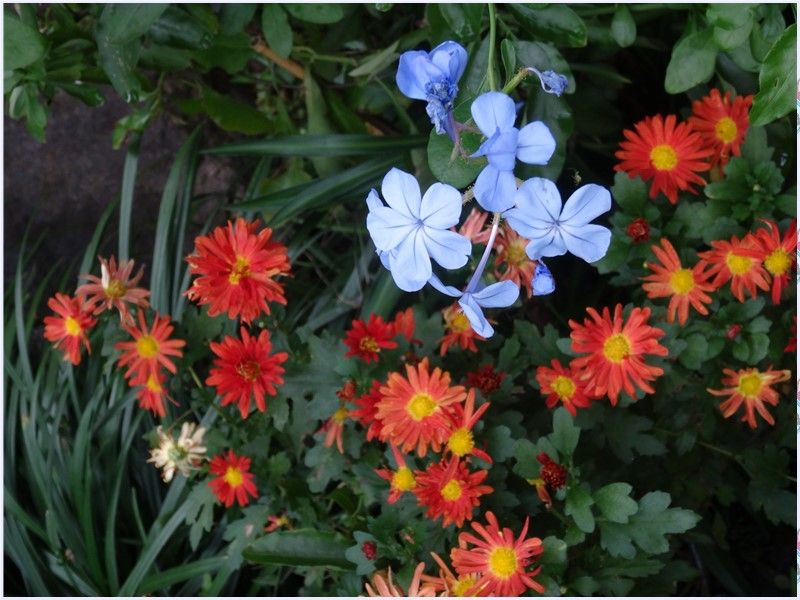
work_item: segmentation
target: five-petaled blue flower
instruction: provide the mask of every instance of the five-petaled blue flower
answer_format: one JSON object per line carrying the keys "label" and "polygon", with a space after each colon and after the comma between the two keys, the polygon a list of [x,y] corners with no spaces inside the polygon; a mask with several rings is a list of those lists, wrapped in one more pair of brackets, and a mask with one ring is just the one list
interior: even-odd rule
{"label": "five-petaled blue flower", "polygon": [[484,209],[491,212],[501,212],[514,206],[514,196],[517,189],[513,171],[517,157],[524,163],[540,165],[546,164],[554,152],[556,145],[555,140],[546,125],[539,121],[529,123],[521,129],[514,127],[516,112],[513,100],[506,94],[499,92],[488,92],[476,98],[471,107],[471,112],[476,125],[487,138],[472,157],[486,156],[489,164],[479,174],[474,187],[475,198]]}
{"label": "five-petaled blue flower", "polygon": [[385,206],[375,190],[371,190],[366,200],[368,205],[367,228],[384,265],[390,270],[395,282],[400,289],[408,292],[420,290],[432,275],[431,258],[446,269],[457,269],[465,265],[471,252],[471,243],[466,237],[448,229],[458,223],[462,206],[462,196],[454,187],[436,182],[421,196],[419,184],[413,176],[393,167],[382,180],[381,193],[389,206]]}
{"label": "five-petaled blue flower", "polygon": [[554,183],[544,178],[531,178],[523,183],[514,196],[516,206],[504,214],[510,226],[522,236],[530,240],[526,250],[527,255],[532,259],[562,255],[568,251],[574,255],[588,262],[598,261],[606,254],[611,240],[611,231],[607,228],[589,222],[609,210],[611,206],[611,197],[608,190],[598,185],[592,184],[585,185],[575,191],[562,207],[561,196]]}
{"label": "five-petaled blue flower", "polygon": [[466,68],[468,57],[466,50],[456,42],[446,41],[439,45],[430,52],[420,51],[408,51],[401,55],[396,76],[396,82],[401,92],[409,98],[428,101],[427,112],[438,134],[447,133],[454,140],[455,132],[452,117],[453,103],[458,91],[457,84]]}
{"label": "five-petaled blue flower", "polygon": [[459,299],[458,303],[476,333],[486,338],[491,337],[495,331],[483,314],[482,308],[502,308],[510,306],[516,301],[519,295],[519,288],[511,280],[506,280],[495,283],[473,292],[461,292],[456,287],[444,285],[438,277],[432,275],[429,282],[433,287],[442,293]]}

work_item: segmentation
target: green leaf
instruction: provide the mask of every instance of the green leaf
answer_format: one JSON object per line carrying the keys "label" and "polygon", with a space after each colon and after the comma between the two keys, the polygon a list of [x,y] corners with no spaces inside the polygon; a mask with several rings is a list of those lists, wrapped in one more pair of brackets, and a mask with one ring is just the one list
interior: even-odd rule
{"label": "green leaf", "polygon": [[666,448],[660,440],[652,435],[642,432],[649,431],[652,427],[653,423],[650,419],[624,412],[618,411],[605,416],[605,432],[611,451],[626,463],[632,462],[634,457],[633,449],[640,455],[651,456],[666,453]]}
{"label": "green leaf", "polygon": [[250,46],[250,38],[246,33],[240,32],[232,34],[220,34],[214,37],[210,46],[194,53],[194,57],[198,64],[207,69],[214,67],[220,67],[230,74],[234,74],[242,71],[254,54]]}
{"label": "green leaf", "polygon": [[497,368],[501,371],[508,373],[514,366],[515,360],[521,347],[519,339],[515,336],[507,339],[500,351],[497,362]]}
{"label": "green leaf", "polygon": [[765,125],[791,112],[795,108],[794,95],[794,88],[796,81],[795,51],[796,47],[796,24],[791,24],[771,48],[766,57],[759,73],[759,91],[754,97],[752,107],[749,114],[751,126]]}
{"label": "green leaf", "polygon": [[499,463],[504,461],[515,454],[516,445],[510,429],[504,425],[501,425],[490,428],[486,433],[486,438],[488,445],[488,453],[495,462]]}
{"label": "green leaf", "polygon": [[425,136],[403,136],[389,137],[353,134],[332,134],[328,135],[303,135],[274,137],[267,139],[236,143],[205,149],[202,153],[230,156],[277,156],[284,157],[333,156],[371,156],[391,151],[398,151],[423,147],[426,141]]}
{"label": "green leaf", "polygon": [[389,46],[378,52],[367,57],[354,69],[348,73],[352,77],[372,76],[376,75],[384,70],[395,62],[399,55],[395,52],[399,44],[398,39]]}
{"label": "green leaf", "polygon": [[293,45],[293,33],[288,21],[288,17],[286,13],[279,4],[262,4],[262,31],[267,44],[279,55],[283,57],[288,57],[291,52]]}
{"label": "green leaf", "polygon": [[219,22],[219,30],[221,34],[235,34],[245,31],[246,27],[252,19],[257,7],[257,4],[242,3],[223,4]]}
{"label": "green leaf", "polygon": [[564,511],[567,516],[571,516],[579,529],[586,533],[592,533],[595,528],[595,520],[590,507],[595,503],[589,492],[579,485],[573,485],[567,492]]}
{"label": "green leaf", "polygon": [[626,5],[622,4],[617,7],[611,23],[611,32],[612,36],[619,46],[624,48],[633,44],[636,38],[637,33],[636,24],[629,8]]}
{"label": "green leaf", "polygon": [[524,4],[509,4],[505,6],[514,16],[516,21],[529,33],[535,38],[553,42],[560,46],[575,47],[585,46],[587,42],[587,28],[582,19],[571,9],[565,5],[559,4],[551,4],[541,8],[532,8]]}
{"label": "green leaf", "polygon": [[[568,62],[563,56],[553,45],[546,43],[523,41],[515,41],[513,47],[515,52],[517,65],[521,67],[534,67],[541,71],[553,70],[567,77],[568,84],[565,93],[570,94],[575,91],[575,81]],[[534,96],[539,97],[559,98],[551,94],[541,93],[539,89]],[[534,76],[528,80],[531,84],[538,88],[539,84]],[[552,128],[553,124],[549,120],[545,122]]]}
{"label": "green leaf", "polygon": [[626,173],[622,172],[617,172],[614,177],[614,184],[611,189],[612,195],[617,204],[628,214],[632,216],[639,216],[647,204],[648,200],[648,186],[639,176],[632,178]]}
{"label": "green leaf", "polygon": [[304,4],[282,4],[283,8],[287,10],[290,15],[302,21],[318,24],[331,24],[340,21],[344,15],[344,11],[342,6],[338,4],[333,4],[308,3]]}
{"label": "green leaf", "polygon": [[465,4],[443,3],[439,5],[442,16],[456,36],[462,40],[469,40],[475,38],[480,34],[484,4],[480,3],[474,4]]}
{"label": "green leaf", "polygon": [[111,44],[123,45],[136,40],[146,33],[167,8],[168,4],[105,4],[97,23],[97,32],[108,39]]}
{"label": "green leaf", "polygon": [[627,483],[613,483],[605,486],[594,492],[593,497],[596,504],[603,515],[609,520],[618,523],[627,523],[630,516],[636,513],[638,509],[638,503],[629,497],[633,487]]}
{"label": "green leaf", "polygon": [[708,343],[706,335],[696,333],[686,337],[687,348],[678,355],[679,360],[687,369],[696,370],[700,370],[707,358],[708,350]]}
{"label": "green leaf", "polygon": [[706,19],[713,28],[713,40],[721,50],[731,50],[745,43],[749,38],[753,25],[753,7],[745,4],[711,4],[706,12]]}
{"label": "green leaf", "polygon": [[572,455],[578,443],[580,435],[580,429],[574,424],[573,419],[569,412],[563,407],[559,407],[554,411],[553,420],[553,433],[548,437],[554,446],[565,459],[569,459]]}
{"label": "green leaf", "polygon": [[184,6],[178,6],[170,5],[164,13],[155,21],[147,32],[150,39],[157,44],[169,47],[173,51],[179,48],[191,50],[207,48],[211,41],[212,30],[198,16],[188,13]]}
{"label": "green leaf", "polygon": [[[431,171],[437,180],[459,189],[464,189],[474,181],[487,163],[485,156],[474,159],[465,158],[459,153],[453,153],[454,145],[447,134],[437,134],[433,128],[429,135],[427,150],[428,162]],[[470,154],[476,150],[479,144],[480,136],[473,133],[462,133],[461,137],[466,153]]]}
{"label": "green leaf", "polygon": [[25,67],[41,59],[46,54],[46,42],[36,29],[25,24],[9,11],[3,10],[4,30],[4,69],[8,71]]}
{"label": "green leaf", "polygon": [[538,560],[539,564],[542,565],[544,572],[550,575],[555,575],[563,573],[567,565],[567,545],[565,541],[554,536],[548,536],[542,540],[543,551]]}
{"label": "green leaf", "polygon": [[202,100],[204,109],[217,126],[227,131],[252,135],[265,134],[273,128],[273,124],[266,116],[250,105],[231,97],[219,93],[208,87],[203,87],[202,92]]}
{"label": "green leaf", "polygon": [[629,527],[632,540],[645,552],[649,554],[660,554],[669,551],[669,545],[666,538],[667,534],[683,533],[694,527],[700,519],[699,515],[687,509],[675,508],[668,508],[671,498],[669,494],[659,491],[655,491],[647,494],[639,500],[639,511],[631,519]]}
{"label": "green leaf", "polygon": [[665,89],[669,94],[675,94],[683,92],[701,83],[708,81],[713,74],[717,53],[716,45],[712,43],[712,31],[707,29],[686,35],[673,48],[671,58],[666,70]]}
{"label": "green leaf", "polygon": [[636,554],[636,550],[632,543],[628,530],[628,525],[618,523],[601,521],[599,525],[601,534],[601,547],[614,557],[622,557],[628,559],[634,558]]}
{"label": "green leaf", "polygon": [[509,39],[502,40],[500,45],[501,57],[506,77],[506,81],[508,81],[516,74],[516,55],[513,44]]}
{"label": "green leaf", "polygon": [[[311,70],[307,67],[305,71],[304,85],[305,89],[305,104],[307,116],[307,131],[311,134],[330,134],[334,132],[327,116],[327,106],[319,86],[311,75]],[[329,176],[340,172],[339,161],[331,157],[318,157],[310,159],[319,177]]]}
{"label": "green leaf", "polygon": [[347,559],[345,554],[349,546],[340,536],[311,529],[301,529],[293,531],[275,532],[257,540],[243,551],[243,557],[247,560],[255,563],[269,565],[302,566],[321,566],[336,569],[350,570],[353,566]]}

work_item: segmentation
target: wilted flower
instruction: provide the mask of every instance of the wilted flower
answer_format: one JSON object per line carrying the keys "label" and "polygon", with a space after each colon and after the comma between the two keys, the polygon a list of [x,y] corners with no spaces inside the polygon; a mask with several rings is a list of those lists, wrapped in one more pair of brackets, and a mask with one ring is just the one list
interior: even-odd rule
{"label": "wilted flower", "polygon": [[369,597],[415,597],[434,596],[432,592],[420,589],[421,577],[425,567],[425,562],[420,562],[415,569],[407,595],[399,585],[392,581],[392,577],[391,566],[388,570],[388,573],[380,571],[375,572],[372,577],[371,583],[365,584],[365,589]]}
{"label": "wilted flower", "polygon": [[203,439],[206,429],[202,427],[198,427],[196,423],[184,422],[181,427],[181,431],[177,441],[173,438],[172,434],[165,432],[161,426],[157,426],[157,434],[159,438],[159,446],[150,450],[151,457],[147,461],[159,469],[163,469],[162,478],[164,482],[170,482],[176,470],[184,477],[188,477],[191,471],[199,469],[205,455],[206,449],[203,445]]}
{"label": "wilted flower", "polygon": [[79,277],[90,281],[78,287],[75,294],[87,296],[90,304],[97,304],[94,313],[98,314],[102,311],[116,307],[123,323],[133,324],[133,318],[128,309],[127,303],[146,309],[149,305],[147,298],[149,291],[143,288],[135,287],[143,275],[143,266],[135,276],[131,277],[134,266],[134,260],[120,261],[119,268],[113,255],[108,261],[100,256],[101,278],[91,274],[83,274]]}

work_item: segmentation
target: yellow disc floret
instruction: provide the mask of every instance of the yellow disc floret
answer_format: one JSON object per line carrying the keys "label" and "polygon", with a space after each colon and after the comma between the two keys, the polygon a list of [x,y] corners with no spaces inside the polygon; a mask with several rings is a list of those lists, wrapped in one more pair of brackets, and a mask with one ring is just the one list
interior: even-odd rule
{"label": "yellow disc floret", "polygon": [[416,421],[420,421],[432,415],[437,409],[437,405],[431,395],[423,392],[420,392],[413,395],[406,406],[407,413]]}
{"label": "yellow disc floret", "polygon": [[654,147],[653,148],[650,153],[650,160],[653,167],[660,171],[670,171],[675,168],[678,162],[678,157],[674,148],[668,144],[661,144]]}
{"label": "yellow disc floret", "polygon": [[626,359],[630,354],[631,350],[631,346],[629,340],[625,335],[620,333],[621,334],[614,334],[608,337],[603,346],[603,353],[606,359],[615,363],[619,363]]}

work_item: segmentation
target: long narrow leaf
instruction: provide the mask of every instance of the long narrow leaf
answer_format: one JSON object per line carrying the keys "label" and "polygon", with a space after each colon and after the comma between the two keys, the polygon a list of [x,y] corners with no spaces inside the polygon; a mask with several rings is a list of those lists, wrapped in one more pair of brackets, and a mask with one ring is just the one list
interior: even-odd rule
{"label": "long narrow leaf", "polygon": [[120,208],[118,237],[119,241],[118,254],[118,260],[123,261],[128,259],[130,248],[130,228],[136,178],[138,167],[139,150],[141,138],[141,134],[135,134],[130,141],[124,164],[120,197]]}
{"label": "long narrow leaf", "polygon": [[229,560],[227,556],[218,556],[210,558],[202,559],[165,570],[163,572],[150,576],[143,581],[139,587],[138,594],[147,595],[157,592],[166,593],[166,589],[170,586],[196,577],[200,577],[206,574],[215,572],[225,565]]}
{"label": "long narrow leaf", "polygon": [[119,198],[109,204],[101,215],[92,237],[84,253],[78,272],[80,274],[91,272],[91,267],[96,258],[98,248],[105,228],[111,216],[118,205]]}
{"label": "long narrow leaf", "polygon": [[428,140],[428,136],[399,136],[387,137],[353,134],[327,135],[299,135],[278,137],[269,139],[230,144],[204,150],[203,153],[209,154],[233,156],[279,156],[283,157],[298,156],[302,157],[351,156],[374,155],[384,153],[392,153],[425,146]]}

